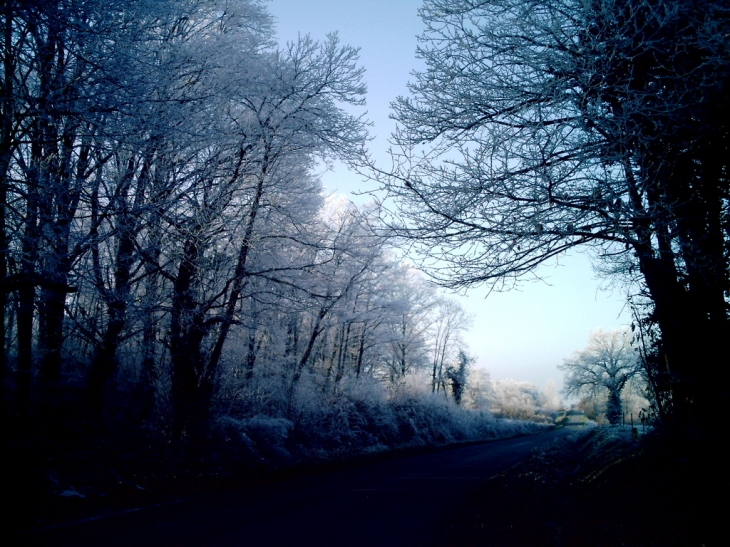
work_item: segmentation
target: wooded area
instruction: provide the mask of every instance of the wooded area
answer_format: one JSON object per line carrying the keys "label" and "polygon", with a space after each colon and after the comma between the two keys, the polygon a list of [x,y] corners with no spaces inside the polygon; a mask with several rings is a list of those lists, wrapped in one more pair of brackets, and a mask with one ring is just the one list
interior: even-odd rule
{"label": "wooded area", "polygon": [[[365,90],[357,49],[339,43],[336,34],[319,43],[304,35],[294,43],[276,44],[273,22],[263,1],[10,0],[2,5],[0,180],[0,338],[2,345],[2,424],[10,459],[2,476],[5,491],[14,501],[11,531],[167,499],[177,493],[237,484],[274,468],[393,449],[499,437],[540,428],[535,424],[497,422],[488,411],[489,380],[466,390],[470,358],[460,336],[470,319],[457,303],[440,294],[389,246],[388,236],[372,230],[378,218],[372,206],[360,210],[337,196],[326,197],[317,173],[330,161],[354,162],[361,158],[368,135],[364,109]],[[540,413],[538,390],[529,385],[526,405],[530,418]]]}
{"label": "wooded area", "polygon": [[545,0],[427,0],[420,13],[426,25],[417,53],[427,64],[410,85],[411,95],[397,99],[393,110],[400,127],[394,138],[393,160],[398,169],[378,176],[392,204],[385,221],[402,237],[418,246],[426,268],[446,286],[462,288],[485,283],[504,290],[545,261],[575,247],[592,250],[608,277],[629,287],[657,413],[682,429],[701,429],[722,416],[728,404],[728,366],[723,364],[728,336],[730,229],[727,116],[730,75],[730,3],[687,0]]}
{"label": "wooded area", "polygon": [[67,1],[5,2],[3,7],[2,134],[0,149],[0,261],[4,420],[19,431],[72,408],[82,424],[121,415],[176,441],[207,438],[216,419],[264,416],[293,423],[312,399],[325,408],[344,390],[361,389],[385,400],[413,371],[424,370],[424,384],[445,399],[461,398],[467,357],[458,366],[459,334],[469,322],[462,309],[427,286],[417,272],[400,263],[383,236],[372,231],[373,213],[325,195],[314,168],[335,159],[351,163],[361,157],[367,137],[367,120],[354,112],[364,105],[366,91],[356,48],[340,44],[335,34],[320,44],[305,36],[285,46],[275,43],[273,21],[262,1]]}
{"label": "wooded area", "polygon": [[[426,26],[417,53],[427,67],[413,76],[409,95],[394,102],[393,169],[381,170],[369,159],[364,77],[357,50],[332,35],[320,43],[305,35],[293,43],[279,44],[264,0],[6,0],[1,7],[0,134],[0,341],[2,345],[2,424],[10,445],[9,492],[27,495],[30,502],[17,504],[18,526],[36,526],[37,499],[88,498],[97,503],[122,487],[133,493],[158,484],[224,482],[265,464],[285,465],[407,446],[429,446],[534,431],[540,426],[511,420],[551,421],[561,404],[553,384],[544,394],[528,382],[492,382],[486,372],[470,370],[473,358],[459,337],[472,320],[456,302],[438,293],[395,247],[405,241],[421,267],[443,286],[461,289],[484,283],[505,291],[546,261],[576,247],[590,250],[606,277],[627,288],[634,316],[632,353],[627,333],[595,334],[588,348],[565,362],[569,391],[603,393],[607,420],[618,423],[622,388],[641,371],[655,415],[693,451],[689,438],[709,439],[728,406],[730,375],[723,359],[729,333],[730,264],[729,105],[730,61],[730,0],[426,0],[420,14]],[[374,203],[360,209],[324,192],[317,173],[336,160],[381,183]],[[714,452],[699,443],[693,465]]]}

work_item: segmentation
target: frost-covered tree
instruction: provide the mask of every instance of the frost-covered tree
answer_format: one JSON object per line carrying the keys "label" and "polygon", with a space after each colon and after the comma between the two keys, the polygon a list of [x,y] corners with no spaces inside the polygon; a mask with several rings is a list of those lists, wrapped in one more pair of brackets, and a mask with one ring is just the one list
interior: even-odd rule
{"label": "frost-covered tree", "polygon": [[638,272],[654,305],[654,317],[661,332],[664,363],[672,377],[673,408],[684,421],[698,409],[696,424],[705,423],[707,415],[719,415],[727,405],[727,367],[717,366],[715,356],[723,353],[728,336],[729,240],[725,226],[728,213],[728,85],[730,81],[730,3],[653,0],[534,0],[426,0],[420,14],[426,26],[417,51],[427,67],[416,74],[409,95],[394,102],[396,169],[379,177],[392,202],[390,225],[399,234],[418,245],[433,276],[446,286],[464,287],[487,282],[504,289],[543,262],[574,247],[590,248],[607,261],[622,260],[619,273]]}
{"label": "frost-covered tree", "polygon": [[[20,413],[27,403],[36,362],[46,382],[59,381],[67,332],[67,302],[78,290],[78,265],[94,244],[105,237],[99,223],[129,198],[130,177],[107,180],[104,169],[121,158],[116,172],[132,172],[143,163],[132,149],[141,145],[138,114],[149,111],[150,83],[163,74],[177,74],[173,66],[149,62],[148,54],[160,40],[160,30],[171,17],[170,8],[187,9],[196,2],[160,2],[153,4],[114,0],[110,2],[4,2],[1,18],[4,31],[2,85],[4,129],[0,146],[0,210],[0,274],[3,286],[2,314],[15,308],[13,321],[2,321],[16,361],[17,402]],[[117,313],[124,300],[125,287],[108,311],[110,315]],[[165,99],[155,95],[157,109],[164,109]],[[96,343],[96,331],[85,338]],[[155,133],[149,124],[146,132]]]}
{"label": "frost-covered tree", "polygon": [[462,353],[459,347],[460,343],[460,334],[468,328],[472,321],[472,317],[466,313],[456,300],[445,298],[437,303],[433,324],[430,330],[430,334],[432,350],[432,392],[438,391],[443,388],[445,392],[445,376],[449,376],[447,372],[447,361],[458,361],[457,369],[465,373],[468,357]]}
{"label": "frost-covered tree", "polygon": [[152,384],[167,373],[178,409],[206,408],[230,331],[241,322],[242,300],[253,295],[247,285],[252,278],[308,289],[306,280],[297,279],[295,270],[311,272],[331,260],[330,235],[320,228],[321,186],[312,173],[315,161],[331,158],[352,159],[365,140],[365,121],[341,107],[363,105],[365,90],[355,48],[339,44],[334,34],[321,44],[306,37],[280,48],[273,41],[272,19],[261,1],[246,0],[218,3],[201,0],[142,2],[115,0],[111,2],[5,2],[2,12],[2,141],[0,145],[0,268],[3,354],[16,374],[16,400],[21,414],[28,410],[30,386],[38,369],[51,383],[60,380],[70,361],[83,362],[89,411],[98,414],[104,403],[104,393],[113,377],[140,369],[140,383]]}
{"label": "frost-covered tree", "polygon": [[540,406],[545,410],[554,412],[560,410],[563,404],[555,381],[552,378],[547,381],[545,389],[540,392]]}
{"label": "frost-covered tree", "polygon": [[513,379],[505,379],[492,382],[493,392],[491,406],[496,415],[507,418],[514,419],[529,420],[535,418],[539,405],[539,390],[535,385],[529,382],[521,381],[517,381]]}
{"label": "frost-covered tree", "polygon": [[394,304],[387,326],[387,349],[383,354],[384,372],[391,382],[395,383],[404,379],[407,374],[427,365],[429,351],[428,334],[434,320],[433,315],[437,302],[433,288],[426,285],[419,272],[409,265],[400,265],[394,273],[391,286],[383,287]]}
{"label": "frost-covered tree", "polygon": [[462,397],[463,405],[476,410],[489,410],[495,399],[494,392],[493,383],[487,369],[474,367],[469,373],[468,381]]}
{"label": "frost-covered tree", "polygon": [[631,346],[632,335],[630,329],[621,329],[605,332],[599,329],[591,334],[587,347],[564,361],[558,368],[565,371],[564,390],[565,395],[585,395],[593,397],[600,395],[606,395],[606,417],[611,424],[618,424],[622,418],[622,403],[621,394],[628,382],[642,373],[641,364],[637,353]]}

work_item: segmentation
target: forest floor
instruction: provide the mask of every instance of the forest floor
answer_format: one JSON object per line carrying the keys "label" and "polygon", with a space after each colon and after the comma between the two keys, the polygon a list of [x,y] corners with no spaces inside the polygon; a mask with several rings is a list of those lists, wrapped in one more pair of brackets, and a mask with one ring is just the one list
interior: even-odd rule
{"label": "forest floor", "polygon": [[728,472],[720,454],[707,458],[707,451],[685,445],[678,447],[661,435],[649,434],[639,440],[631,439],[631,428],[595,427],[537,453],[527,460],[492,479],[458,509],[445,534],[444,546],[551,547],[617,546],[646,547],[726,545],[726,534],[718,534],[727,508],[717,501],[727,498]]}

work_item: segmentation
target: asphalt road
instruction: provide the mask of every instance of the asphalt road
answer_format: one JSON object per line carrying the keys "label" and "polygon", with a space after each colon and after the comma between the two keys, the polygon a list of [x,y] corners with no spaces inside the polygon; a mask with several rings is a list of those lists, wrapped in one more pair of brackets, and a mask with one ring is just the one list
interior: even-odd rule
{"label": "asphalt road", "polygon": [[461,447],[362,466],[345,470],[262,485],[236,493],[218,494],[39,531],[16,538],[21,546],[126,546],[185,547],[220,546],[257,547],[284,546],[402,547],[438,545],[448,527],[448,515],[486,480],[527,457],[533,450],[571,433],[567,428],[541,434]]}
{"label": "asphalt road", "polygon": [[585,425],[588,419],[583,411],[572,410],[567,412],[566,417],[567,418],[564,422],[564,426],[581,426]]}

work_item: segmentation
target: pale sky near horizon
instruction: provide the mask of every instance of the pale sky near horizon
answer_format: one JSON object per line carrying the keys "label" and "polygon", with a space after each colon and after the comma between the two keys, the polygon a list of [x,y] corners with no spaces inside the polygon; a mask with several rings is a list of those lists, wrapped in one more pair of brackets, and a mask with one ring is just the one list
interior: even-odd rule
{"label": "pale sky near horizon", "polygon": [[[550,377],[562,386],[562,372],[555,367],[565,358],[586,346],[591,331],[600,328],[608,331],[631,322],[622,291],[608,291],[608,282],[595,279],[588,257],[583,254],[573,254],[544,266],[537,272],[545,281],[525,282],[520,291],[487,294],[486,288],[472,289],[457,298],[468,312],[475,316],[474,324],[464,338],[479,367],[485,368],[494,379],[512,378],[531,382],[542,388]],[[415,57],[416,44],[423,27],[417,12],[423,0],[271,0],[268,5],[277,22],[277,35],[281,43],[296,40],[298,34],[309,34],[316,40],[323,40],[327,33],[337,31],[342,44],[360,47],[360,64],[366,68],[365,80],[368,86],[367,106],[368,118],[373,122],[370,152],[387,166],[387,139],[395,126],[389,118],[390,103],[399,95],[408,94],[406,83],[411,79],[410,72],[423,65]],[[327,191],[346,194],[356,203],[363,203],[364,197],[352,195],[353,191],[375,189],[371,184],[337,164],[334,169],[321,175]]]}

